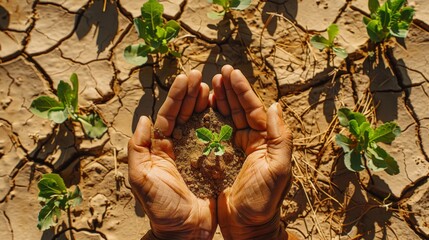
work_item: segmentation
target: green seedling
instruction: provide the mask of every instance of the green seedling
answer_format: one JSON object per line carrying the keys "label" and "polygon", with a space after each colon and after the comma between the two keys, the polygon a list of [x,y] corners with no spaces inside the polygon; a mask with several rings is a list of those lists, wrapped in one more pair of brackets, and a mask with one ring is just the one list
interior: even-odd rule
{"label": "green seedling", "polygon": [[368,5],[369,9],[371,13],[371,18],[365,17],[362,19],[366,26],[368,34],[372,42],[378,43],[382,42],[388,39],[392,36],[400,38],[404,38],[407,36],[408,30],[413,18],[415,11],[412,7],[404,6],[406,0],[388,0],[381,5],[378,0],[369,0]]}
{"label": "green seedling", "polygon": [[56,123],[61,124],[70,118],[74,121],[80,122],[87,136],[91,138],[101,138],[103,134],[107,131],[107,127],[97,113],[92,113],[86,116],[78,114],[78,87],[79,87],[77,74],[73,73],[70,79],[72,86],[61,80],[58,85],[57,90],[57,94],[58,100],[55,99],[48,96],[41,96],[32,101],[30,108],[30,111],[34,114],[40,117],[54,121]]}
{"label": "green seedling", "polygon": [[[399,174],[399,168],[395,159],[387,153],[384,149],[377,145],[378,142],[390,144],[401,132],[400,128],[395,122],[388,122],[374,129],[366,119],[364,115],[358,112],[354,112],[346,108],[341,108],[338,113],[338,117],[340,125],[347,128],[352,135],[352,139],[340,134],[336,134],[336,143],[341,146],[345,153],[344,159],[345,165],[349,170],[357,172],[364,170],[366,165],[371,171],[379,171],[383,170],[392,175]],[[367,162],[362,163],[362,158]]]}
{"label": "green seedling", "polygon": [[82,194],[78,186],[76,185],[73,190],[67,189],[63,180],[60,175],[51,173],[49,174],[43,174],[41,179],[38,183],[39,193],[38,198],[42,206],[43,206],[38,215],[38,222],[37,226],[41,231],[48,229],[52,226],[56,225],[58,220],[61,216],[61,210],[65,211],[72,207],[79,205],[82,201]]}
{"label": "green seedling", "polygon": [[156,0],[150,0],[144,4],[141,9],[141,18],[134,18],[134,25],[137,31],[139,38],[143,38],[144,42],[139,44],[127,46],[124,51],[124,57],[127,62],[134,65],[141,65],[146,63],[150,54],[169,54],[180,58],[180,54],[169,47],[169,42],[179,34],[180,26],[176,21],[172,20],[164,23],[164,18],[162,16],[164,9],[163,5]]}
{"label": "green seedling", "polygon": [[218,12],[212,11],[207,14],[208,17],[212,19],[219,19],[224,17],[226,13],[230,12],[232,10],[243,10],[249,7],[251,3],[251,0],[208,0],[208,2],[214,4],[218,5],[222,7],[222,11]]}
{"label": "green seedling", "polygon": [[233,130],[231,126],[227,125],[223,125],[225,126],[222,126],[219,134],[215,133],[204,127],[196,130],[196,134],[197,138],[203,142],[208,144],[204,150],[203,151],[203,155],[208,156],[212,150],[213,150],[216,156],[221,156],[225,153],[225,149],[223,145],[220,143],[223,141],[227,141],[231,138]]}
{"label": "green seedling", "polygon": [[316,35],[311,38],[311,44],[316,48],[320,50],[329,49],[329,50],[334,52],[335,55],[341,58],[347,58],[348,55],[345,49],[338,46],[334,44],[334,42],[339,32],[339,28],[336,24],[332,24],[327,28],[328,38],[328,39],[320,35]]}

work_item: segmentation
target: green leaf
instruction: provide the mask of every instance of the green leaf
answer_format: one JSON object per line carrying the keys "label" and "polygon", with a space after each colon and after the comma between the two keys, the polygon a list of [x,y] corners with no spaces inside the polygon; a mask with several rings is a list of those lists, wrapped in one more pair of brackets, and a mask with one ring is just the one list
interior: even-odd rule
{"label": "green leaf", "polygon": [[166,35],[165,39],[168,41],[169,41],[177,36],[180,30],[180,26],[176,21],[172,20],[171,20],[167,22],[164,27],[165,27],[166,31]]}
{"label": "green leaf", "polygon": [[251,3],[251,0],[232,0],[231,3],[230,8],[236,10],[243,10],[249,7]]}
{"label": "green leaf", "polygon": [[327,29],[328,34],[328,38],[331,46],[339,32],[339,28],[338,25],[334,24],[331,24]]}
{"label": "green leaf", "polygon": [[73,90],[71,91],[70,98],[71,98],[70,101],[74,111],[78,111],[78,102],[79,86],[78,77],[76,73],[73,73],[70,78],[71,84],[72,82]]}
{"label": "green leaf", "polygon": [[223,146],[219,144],[215,149],[214,147],[214,152],[216,156],[221,156],[225,153],[225,149],[224,146]]}
{"label": "green leaf", "polygon": [[134,45],[131,45],[126,47],[124,51],[124,57],[127,62],[131,64],[139,66],[142,65],[147,62],[148,59],[147,56],[150,51],[150,47],[148,45],[142,44],[138,44]]}
{"label": "green leaf", "polygon": [[344,161],[346,168],[350,170],[351,171],[358,172],[364,170],[364,167],[361,160],[361,155],[358,151],[354,150],[347,152],[344,156]]}
{"label": "green leaf", "polygon": [[198,128],[196,131],[196,135],[202,142],[207,143],[211,142],[213,140],[213,136],[212,132],[208,129],[204,127],[202,128]]}
{"label": "green leaf", "polygon": [[363,20],[364,24],[367,25],[371,20],[371,18],[369,18],[365,16],[364,15]]}
{"label": "green leaf", "polygon": [[177,58],[181,57],[181,54],[179,52],[170,50],[170,52],[169,53],[173,56]]}
{"label": "green leaf", "polygon": [[400,38],[406,38],[406,37],[408,33],[409,24],[403,21],[403,22],[396,23],[391,26],[390,33],[394,36]]}
{"label": "green leaf", "polygon": [[60,124],[64,122],[68,119],[69,113],[67,109],[63,107],[53,107],[55,108],[51,108],[48,112],[48,119],[53,121],[56,123]]}
{"label": "green leaf", "polygon": [[56,221],[61,217],[61,212],[59,208],[55,205],[55,198],[53,198],[48,201],[45,206],[43,206],[38,215],[38,222],[37,227],[41,230],[43,231],[50,228],[51,226],[55,226],[56,225]]}
{"label": "green leaf", "polygon": [[352,133],[355,137],[359,137],[360,135],[360,129],[358,124],[356,120],[354,119],[353,119],[349,121],[349,129],[350,133]]}
{"label": "green leaf", "polygon": [[399,167],[395,159],[388,154],[385,150],[380,147],[377,146],[376,148],[371,148],[372,153],[375,155],[378,160],[380,159],[384,160],[383,161],[382,165],[378,165],[384,167],[384,170],[390,175],[395,175],[399,173]]}
{"label": "green leaf", "polygon": [[146,38],[147,35],[146,30],[146,26],[144,22],[139,18],[135,18],[134,21],[134,25],[138,34],[139,38],[147,39]]}
{"label": "green leaf", "polygon": [[382,30],[379,25],[379,21],[377,20],[371,20],[367,25],[367,32],[371,40],[372,41],[376,43],[380,42],[384,40]]}
{"label": "green leaf", "polygon": [[106,126],[101,118],[96,113],[92,113],[85,117],[79,116],[78,120],[80,121],[82,125],[87,136],[91,138],[101,138],[107,130],[107,126]]}
{"label": "green leaf", "polygon": [[212,149],[210,146],[207,146],[203,151],[203,155],[208,156],[210,153]]}
{"label": "green leaf", "polygon": [[154,31],[156,27],[162,24],[162,13],[164,12],[164,8],[162,4],[161,4],[156,0],[149,0],[149,1],[145,3],[141,9],[142,16],[147,23],[146,23],[149,28]]}
{"label": "green leaf", "polygon": [[343,59],[347,58],[348,54],[346,50],[344,48],[338,47],[334,47],[332,48],[334,53],[335,53],[335,55]]}
{"label": "green leaf", "polygon": [[223,18],[225,15],[225,11],[217,12],[212,11],[207,13],[207,17],[211,19],[216,20]]}
{"label": "green leaf", "polygon": [[55,195],[62,195],[66,193],[67,189],[63,180],[60,175],[52,173],[48,174],[44,174],[42,175],[42,179],[38,182],[39,194],[38,196],[42,198],[48,199]]}
{"label": "green leaf", "polygon": [[405,2],[405,0],[388,0],[386,3],[386,5],[389,5],[390,11],[393,13],[397,12],[397,10],[398,12],[400,8],[401,9]]}
{"label": "green leaf", "polygon": [[330,44],[328,40],[324,37],[320,35],[316,35],[312,37],[310,41],[313,46],[314,47],[320,50],[324,50],[323,49],[330,46]]}
{"label": "green leaf", "polygon": [[156,34],[157,38],[162,39],[164,39],[166,36],[166,30],[162,27],[157,26],[156,29]]}
{"label": "green leaf", "polygon": [[70,195],[68,198],[68,205],[72,206],[76,206],[80,204],[83,200],[82,195],[82,193],[77,185],[76,185],[74,190]]}
{"label": "green leaf", "polygon": [[411,23],[413,19],[415,12],[415,10],[411,7],[403,7],[400,13],[400,20],[405,21],[407,23]]}
{"label": "green leaf", "polygon": [[210,3],[216,4],[221,6],[225,9],[228,8],[229,2],[229,0],[209,0],[209,4]]}
{"label": "green leaf", "polygon": [[380,149],[377,145],[376,148],[373,148],[369,147],[365,152],[366,157],[367,155],[367,165],[369,169],[375,172],[381,171],[388,167],[386,162],[385,162],[383,157],[379,155],[378,151],[380,151],[381,147]]}
{"label": "green leaf", "polygon": [[219,141],[226,141],[230,139],[232,135],[233,130],[231,126],[227,125],[223,125],[221,128],[219,136]]}
{"label": "green leaf", "polygon": [[53,108],[57,108],[60,107],[64,108],[63,104],[55,99],[52,98],[47,96],[41,96],[32,101],[30,108],[30,111],[35,115],[44,118],[48,119],[48,111]]}
{"label": "green leaf", "polygon": [[347,108],[340,108],[338,111],[338,118],[341,126],[348,127],[349,123],[349,121],[354,119],[355,120],[357,121],[358,125],[360,125],[364,122],[366,122],[366,119],[364,115],[358,112],[354,112]]}
{"label": "green leaf", "polygon": [[377,0],[369,0],[368,3],[368,7],[370,11],[372,14],[377,12],[377,11],[380,6],[379,1]]}
{"label": "green leaf", "polygon": [[378,13],[380,18],[380,22],[382,27],[385,31],[387,30],[390,24],[390,14],[386,4],[385,4],[380,8]]}
{"label": "green leaf", "polygon": [[57,95],[61,103],[62,102],[66,108],[73,107],[72,105],[73,91],[70,85],[67,83],[61,80],[58,85],[57,91]]}
{"label": "green leaf", "polygon": [[370,136],[370,141],[377,142],[381,142],[390,144],[396,137],[400,135],[401,131],[400,127],[395,123],[393,122],[388,122],[376,128],[374,132]]}
{"label": "green leaf", "polygon": [[341,134],[337,134],[335,140],[337,145],[338,145],[342,148],[344,152],[349,152],[351,149],[352,144],[353,146],[353,141],[347,137]]}

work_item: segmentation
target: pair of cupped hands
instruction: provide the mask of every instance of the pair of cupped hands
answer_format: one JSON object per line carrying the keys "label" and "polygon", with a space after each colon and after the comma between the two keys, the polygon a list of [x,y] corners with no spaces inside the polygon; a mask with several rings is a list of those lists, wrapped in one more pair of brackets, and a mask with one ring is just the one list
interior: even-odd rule
{"label": "pair of cupped hands", "polygon": [[[213,93],[209,94],[209,86],[201,82],[202,74],[195,69],[187,75],[178,75],[171,87],[167,97],[159,111],[153,129],[151,121],[148,117],[142,116],[129,143],[128,151],[129,179],[134,194],[143,207],[151,222],[152,234],[159,239],[209,239],[213,237],[218,223],[225,239],[288,239],[287,235],[280,223],[280,206],[291,182],[291,168],[292,136],[282,119],[282,110],[276,102],[267,111],[240,70],[234,70],[232,66],[227,65],[222,68],[221,73],[214,76],[212,80]],[[217,198],[205,199],[198,198],[190,191],[176,167],[172,141],[170,137],[176,124],[184,124],[194,112],[201,112],[210,106],[225,116],[231,116],[235,126],[234,144],[241,147],[247,156],[242,168],[232,186],[225,189]],[[162,134],[153,134],[154,129]]]}

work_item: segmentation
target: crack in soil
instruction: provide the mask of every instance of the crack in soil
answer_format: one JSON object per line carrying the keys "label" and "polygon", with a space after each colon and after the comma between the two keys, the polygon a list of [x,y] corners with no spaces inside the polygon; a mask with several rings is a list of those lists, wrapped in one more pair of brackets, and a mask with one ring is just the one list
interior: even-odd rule
{"label": "crack in soil", "polygon": [[14,233],[10,220],[11,219],[7,216],[6,211],[2,211],[3,213],[4,218],[7,220],[9,230],[11,234],[12,240],[14,239]]}

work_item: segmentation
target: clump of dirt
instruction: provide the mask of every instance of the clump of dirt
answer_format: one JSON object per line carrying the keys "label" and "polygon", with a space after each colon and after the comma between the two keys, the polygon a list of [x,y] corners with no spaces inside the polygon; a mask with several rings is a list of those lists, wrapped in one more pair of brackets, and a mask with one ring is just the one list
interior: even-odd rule
{"label": "clump of dirt", "polygon": [[202,154],[206,145],[196,137],[196,129],[203,127],[207,128],[213,132],[219,133],[222,126],[226,124],[234,126],[231,119],[223,117],[220,113],[216,112],[211,109],[209,109],[201,113],[192,115],[188,122],[182,125],[176,126],[173,133],[174,152],[176,156],[176,164],[179,171],[192,192],[198,197],[205,198],[216,197],[226,188],[232,185],[241,168],[246,156],[240,148],[234,145],[232,140],[221,143],[225,148],[225,154],[221,156],[216,156],[212,151],[207,157]]}

